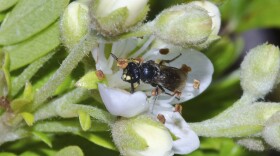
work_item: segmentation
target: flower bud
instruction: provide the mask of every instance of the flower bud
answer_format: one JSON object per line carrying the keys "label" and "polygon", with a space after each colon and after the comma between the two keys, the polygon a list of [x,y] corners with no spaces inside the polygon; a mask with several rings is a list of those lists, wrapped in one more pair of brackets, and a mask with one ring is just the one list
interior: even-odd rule
{"label": "flower bud", "polygon": [[263,45],[258,46],[255,48],[251,49],[245,58],[241,65],[241,85],[244,91],[245,92],[256,97],[257,98],[263,98],[267,93],[271,91],[274,86],[277,82],[277,78],[279,74],[280,64],[280,55],[279,48],[272,45],[267,44],[263,44]]}
{"label": "flower bud", "polygon": [[201,44],[196,46],[198,48],[202,49],[208,47],[210,43],[211,43],[216,40],[220,38],[221,37],[217,36],[218,33],[220,29],[221,23],[221,17],[220,12],[217,6],[214,4],[208,1],[194,1],[190,3],[195,5],[201,7],[207,11],[209,16],[211,17],[212,23],[212,31],[208,38],[205,42]]}
{"label": "flower bud", "polygon": [[85,4],[78,2],[72,2],[71,5],[70,3],[64,12],[64,13],[61,20],[61,30],[63,42],[66,47],[70,49],[75,45],[87,34],[89,26],[89,19],[88,12],[88,8]]}
{"label": "flower bud", "polygon": [[97,30],[97,31],[105,36],[115,36],[128,31],[134,26],[143,21],[145,18],[149,9],[147,4],[149,0],[139,0],[135,1],[131,0],[93,0],[92,2],[91,13],[93,25],[93,28]]}
{"label": "flower bud", "polygon": [[182,5],[172,7],[163,11],[155,20],[155,26],[154,30],[155,35],[166,42],[169,42],[173,44],[186,47],[195,46],[204,43],[208,38],[212,31],[212,20],[207,11],[199,6],[192,4],[188,4]]}
{"label": "flower bud", "polygon": [[122,119],[118,121],[113,125],[112,129],[112,133],[113,139],[116,145],[120,151],[122,155],[127,156],[168,156],[173,155],[172,146],[172,138],[168,130],[161,123],[157,122],[146,116],[139,116],[135,118],[126,119]]}

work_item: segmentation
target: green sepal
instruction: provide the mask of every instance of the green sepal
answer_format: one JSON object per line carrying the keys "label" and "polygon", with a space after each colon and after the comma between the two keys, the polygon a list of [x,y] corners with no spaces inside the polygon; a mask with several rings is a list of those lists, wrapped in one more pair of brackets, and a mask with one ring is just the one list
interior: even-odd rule
{"label": "green sepal", "polygon": [[23,96],[19,98],[12,101],[11,103],[11,107],[14,112],[20,112],[32,110],[31,109],[30,107],[34,99],[34,93],[32,85],[28,82],[27,82],[24,89]]}
{"label": "green sepal", "polygon": [[98,87],[98,83],[106,83],[106,79],[101,80],[99,79],[98,78],[96,74],[96,71],[91,71],[87,73],[81,78],[81,79],[77,81],[76,86],[79,87],[85,88],[88,89],[97,89]]}
{"label": "green sepal", "polygon": [[42,32],[31,38],[25,41],[15,45],[9,46],[4,47],[3,50],[4,51],[10,54],[10,62],[11,60],[10,71],[11,71],[15,70],[29,64],[50,52],[54,49],[59,46],[60,42],[59,24],[60,23],[56,22]]}
{"label": "green sepal", "polygon": [[27,109],[28,105],[30,105],[32,102],[30,100],[22,98],[18,98],[20,99],[16,99],[11,102],[11,106],[12,110],[16,113],[25,111],[29,110]]}
{"label": "green sepal", "polygon": [[33,88],[30,82],[26,82],[23,94],[23,98],[28,100],[33,101],[34,97],[34,93]]}
{"label": "green sepal", "polygon": [[109,132],[101,133],[86,133],[82,132],[77,134],[80,136],[81,136],[86,139],[102,147],[112,150],[117,150],[113,142],[112,143],[112,139],[109,134],[106,134]]}
{"label": "green sepal", "polygon": [[91,119],[89,114],[83,111],[78,111],[79,121],[81,126],[84,131],[86,131],[90,129],[91,127]]}
{"label": "green sepal", "polygon": [[115,36],[123,32],[126,32],[127,27],[125,27],[125,22],[129,15],[129,11],[128,11],[127,7],[123,7],[114,11],[108,15],[104,17],[97,17],[96,21],[100,26],[99,28],[102,33],[106,35]]}
{"label": "green sepal", "polygon": [[0,12],[4,11],[8,9],[14,5],[19,1],[17,0],[0,0]]}
{"label": "green sepal", "polygon": [[62,149],[57,153],[56,152],[55,156],[84,156],[83,151],[77,146],[69,146],[67,147],[66,147]]}
{"label": "green sepal", "polygon": [[48,137],[49,136],[41,132],[35,131],[33,131],[32,134],[36,137],[38,138],[46,144],[51,148],[52,148],[52,144],[51,139]]}
{"label": "green sepal", "polygon": [[34,123],[34,115],[28,112],[22,112],[21,115],[27,124],[28,126],[32,126]]}
{"label": "green sepal", "polygon": [[9,45],[17,43],[23,41],[32,36],[36,34],[46,28],[54,22],[61,14],[69,2],[69,0],[42,0],[38,1],[30,0],[19,1],[19,3],[15,7],[1,26],[0,33],[0,45]]}

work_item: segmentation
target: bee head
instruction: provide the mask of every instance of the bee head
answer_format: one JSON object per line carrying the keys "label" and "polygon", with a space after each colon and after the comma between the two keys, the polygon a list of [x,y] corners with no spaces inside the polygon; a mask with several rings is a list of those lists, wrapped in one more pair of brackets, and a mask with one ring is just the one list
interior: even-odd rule
{"label": "bee head", "polygon": [[127,82],[132,83],[138,82],[140,81],[140,77],[139,64],[134,62],[129,62],[127,66],[125,66],[127,67],[123,69],[122,80]]}

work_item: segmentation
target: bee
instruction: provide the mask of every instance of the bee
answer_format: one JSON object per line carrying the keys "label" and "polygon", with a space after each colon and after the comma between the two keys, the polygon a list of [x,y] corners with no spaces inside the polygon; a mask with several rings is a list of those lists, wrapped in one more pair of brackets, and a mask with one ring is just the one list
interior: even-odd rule
{"label": "bee", "polygon": [[[188,72],[190,72],[191,68],[184,64],[183,64],[181,68],[177,68],[165,65],[175,60],[181,56],[181,53],[177,56],[170,60],[161,60],[158,64],[153,60],[149,60],[144,62],[142,58],[138,58],[124,59],[118,57],[111,53],[111,55],[117,62],[117,66],[123,69],[122,80],[131,84],[130,92],[133,93],[135,89],[140,83],[141,80],[144,83],[150,84],[152,86],[156,88],[152,93],[152,95],[159,95],[159,90],[164,93],[168,95],[172,96],[176,95],[176,98],[179,99],[182,92],[186,84],[187,76]],[[166,49],[162,50],[160,51],[166,51]]]}

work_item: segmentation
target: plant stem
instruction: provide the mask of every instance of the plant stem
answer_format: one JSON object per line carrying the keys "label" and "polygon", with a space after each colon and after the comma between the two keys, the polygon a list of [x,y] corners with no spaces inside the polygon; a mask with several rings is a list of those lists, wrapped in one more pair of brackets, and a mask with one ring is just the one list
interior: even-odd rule
{"label": "plant stem", "polygon": [[11,92],[12,96],[15,96],[25,84],[25,83],[31,79],[34,74],[49,60],[55,53],[56,52],[52,52],[43,57],[31,64],[26,68],[25,69],[21,74],[12,81],[12,90]]}
{"label": "plant stem", "polygon": [[64,80],[78,64],[86,55],[88,55],[91,50],[97,45],[95,36],[90,33],[88,33],[74,48],[70,50],[70,53],[67,57],[62,63],[58,70],[55,73],[48,81],[35,95],[33,110],[34,110],[44,103],[48,98],[52,96],[56,89]]}

